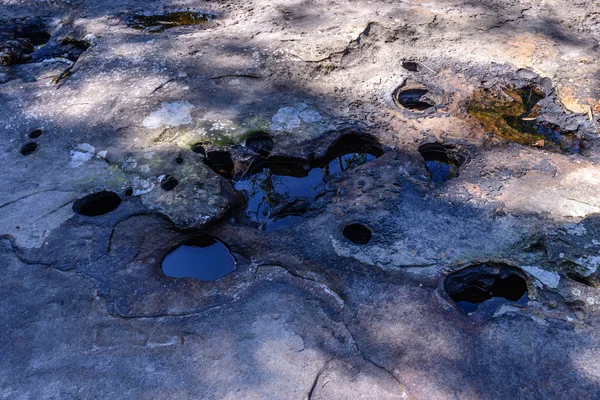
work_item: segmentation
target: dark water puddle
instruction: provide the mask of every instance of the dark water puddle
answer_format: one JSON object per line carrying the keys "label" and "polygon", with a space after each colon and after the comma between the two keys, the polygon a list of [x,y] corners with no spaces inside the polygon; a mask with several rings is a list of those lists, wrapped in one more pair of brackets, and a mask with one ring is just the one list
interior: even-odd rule
{"label": "dark water puddle", "polygon": [[419,65],[417,62],[411,61],[403,61],[402,63],[402,67],[407,70],[411,72],[417,72],[420,70]]}
{"label": "dark water puddle", "polygon": [[201,25],[206,24],[215,19],[215,15],[206,13],[186,11],[184,12],[175,12],[162,14],[152,15],[137,14],[128,17],[126,22],[129,27],[138,30],[142,30],[153,33],[159,33],[164,31],[164,30],[180,26],[193,25]]}
{"label": "dark water puddle", "polygon": [[372,237],[372,233],[369,228],[361,224],[357,223],[353,223],[345,226],[342,232],[344,237],[345,237],[353,243],[362,245],[369,243]]}
{"label": "dark water puddle", "polygon": [[86,216],[101,216],[117,209],[121,203],[121,198],[115,192],[103,191],[101,192],[94,193],[76,201],[75,202],[72,208],[75,213]]}
{"label": "dark water puddle", "polygon": [[432,180],[436,183],[440,185],[450,180],[459,176],[459,168],[465,160],[463,158],[459,159],[456,155],[451,154],[447,151],[447,147],[439,143],[429,143],[420,146],[418,150],[424,159]]}
{"label": "dark water puddle", "polygon": [[570,153],[580,153],[583,148],[582,143],[575,133],[562,130],[559,126],[538,120],[541,108],[539,102],[546,97],[542,91],[534,87],[517,88],[513,87],[508,87],[501,90],[482,89],[475,93],[468,108],[468,113],[473,116],[482,123],[486,130],[490,131],[508,140],[528,146],[542,148],[552,151]]}
{"label": "dark water puddle", "polygon": [[383,154],[381,146],[372,138],[365,136],[350,134],[343,137],[330,147],[325,155],[311,162],[303,159],[280,156],[256,159],[251,166],[247,174],[248,178],[240,180],[235,183],[236,190],[245,192],[248,200],[245,214],[251,221],[259,223],[264,230],[273,230],[295,223],[307,211],[314,200],[326,192],[328,183],[333,176],[357,167],[373,160]]}
{"label": "dark water puddle", "polygon": [[528,286],[523,274],[516,268],[505,265],[486,264],[463,269],[447,276],[444,282],[444,288],[446,292],[463,312],[470,314],[477,313],[487,317],[491,316],[504,304],[511,304],[525,307],[529,301],[528,292]]}
{"label": "dark water puddle", "polygon": [[32,131],[28,134],[29,139],[30,138],[33,139],[39,138],[42,134],[43,133],[41,129],[36,129]]}
{"label": "dark water puddle", "polygon": [[27,156],[33,153],[37,150],[37,144],[33,142],[31,142],[26,144],[21,147],[20,152],[22,155]]}
{"label": "dark water puddle", "polygon": [[252,134],[246,139],[245,144],[247,148],[264,157],[268,157],[274,147],[274,142],[268,133],[260,131]]}
{"label": "dark water puddle", "polygon": [[394,97],[395,102],[400,106],[406,109],[413,111],[422,112],[434,107],[434,105],[432,101],[426,97],[428,90],[422,88],[404,89],[400,88],[396,93]]}
{"label": "dark water puddle", "polygon": [[206,153],[204,160],[205,165],[209,167],[216,173],[228,179],[232,179],[234,172],[235,165],[232,157],[230,153],[226,151],[211,151]]}
{"label": "dark water puddle", "polygon": [[168,175],[161,180],[160,185],[162,189],[166,191],[170,191],[174,189],[179,183],[179,182],[175,177]]}
{"label": "dark water puddle", "polygon": [[167,276],[175,278],[181,278],[188,277],[198,279],[204,281],[214,281],[223,277],[236,269],[236,260],[225,244],[216,238],[205,234],[201,234],[188,239],[167,254],[162,262],[162,271]]}

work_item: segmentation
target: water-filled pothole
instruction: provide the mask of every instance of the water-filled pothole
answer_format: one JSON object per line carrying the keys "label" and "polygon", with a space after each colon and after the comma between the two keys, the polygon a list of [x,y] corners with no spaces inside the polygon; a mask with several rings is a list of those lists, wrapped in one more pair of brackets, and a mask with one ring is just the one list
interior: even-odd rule
{"label": "water-filled pothole", "polygon": [[201,234],[189,238],[167,254],[162,261],[162,271],[167,276],[175,278],[182,278],[186,277],[195,278],[204,281],[215,281],[235,270],[236,266],[236,260],[225,244],[216,238],[205,234]]}
{"label": "water-filled pothole", "polygon": [[394,100],[398,106],[414,112],[423,112],[434,107],[435,105],[431,99],[426,95],[430,92],[424,88],[404,88],[400,87],[394,95]]}
{"label": "water-filled pothole", "polygon": [[116,210],[121,203],[121,198],[116,193],[108,191],[103,191],[101,192],[94,193],[87,196],[74,202],[72,209],[75,213],[87,216],[100,216]]}
{"label": "water-filled pothole", "polygon": [[245,145],[247,148],[264,157],[268,157],[274,147],[274,142],[268,133],[261,131],[252,133],[245,141]]}
{"label": "water-filled pothole", "polygon": [[175,177],[168,175],[161,180],[161,181],[160,185],[162,189],[166,191],[170,191],[174,189],[179,183],[179,182]]}
{"label": "water-filled pothole", "polygon": [[424,159],[432,180],[433,181],[438,184],[443,184],[449,180],[459,176],[459,168],[465,161],[463,157],[459,157],[455,154],[450,154],[447,147],[439,143],[435,142],[422,145],[417,149]]}
{"label": "water-filled pothole", "polygon": [[215,15],[206,13],[187,11],[183,11],[179,12],[175,12],[162,14],[150,15],[137,14],[128,17],[126,22],[129,27],[139,30],[144,30],[148,32],[157,33],[162,32],[167,29],[180,26],[193,25],[201,25],[206,24],[215,19]]}
{"label": "water-filled pothole", "polygon": [[22,155],[27,156],[31,154],[37,150],[37,144],[33,142],[31,142],[26,144],[21,147],[20,152]]}
{"label": "water-filled pothole", "polygon": [[505,265],[497,264],[485,264],[466,268],[449,275],[444,279],[444,289],[460,309],[466,313],[478,313],[490,316],[504,304],[511,304],[521,306],[526,306],[529,300],[527,282],[523,274],[519,269]]}
{"label": "water-filled pothole", "polygon": [[311,162],[297,158],[277,156],[265,159],[259,158],[251,165],[246,178],[235,183],[235,188],[246,193],[248,200],[245,214],[251,221],[259,223],[264,230],[271,230],[283,227],[295,222],[307,211],[314,200],[326,192],[328,183],[332,176],[357,167],[375,159],[383,154],[383,149],[374,138],[366,135],[349,134],[344,136],[330,147],[324,156],[316,159]]}
{"label": "water-filled pothole", "polygon": [[30,138],[33,139],[39,138],[42,134],[43,133],[41,129],[36,129],[32,131],[28,134],[29,139]]}
{"label": "water-filled pothole", "polygon": [[353,223],[344,227],[342,232],[345,237],[353,243],[362,245],[364,244],[368,244],[372,237],[372,233],[370,229],[362,224],[357,223]]}
{"label": "water-filled pothole", "polygon": [[539,102],[546,97],[541,90],[531,85],[523,88],[507,87],[501,90],[483,89],[475,92],[468,108],[468,113],[477,119],[487,130],[508,140],[529,146],[543,148],[552,151],[570,153],[580,153],[583,149],[582,141],[574,132],[564,131],[559,126],[539,120],[541,108]]}
{"label": "water-filled pothole", "polygon": [[230,153],[226,151],[211,151],[206,153],[204,160],[205,165],[209,167],[216,173],[230,180],[233,176],[235,166],[232,157]]}
{"label": "water-filled pothole", "polygon": [[179,156],[177,158],[176,156],[175,162],[178,164],[183,164],[184,162],[184,161],[183,157]]}

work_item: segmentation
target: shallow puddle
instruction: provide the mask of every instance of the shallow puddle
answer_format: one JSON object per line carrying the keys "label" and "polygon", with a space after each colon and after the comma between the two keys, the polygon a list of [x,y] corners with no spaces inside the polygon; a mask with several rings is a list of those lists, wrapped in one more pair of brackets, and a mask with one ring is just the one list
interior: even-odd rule
{"label": "shallow puddle", "polygon": [[162,271],[167,276],[175,278],[181,278],[188,277],[198,279],[204,281],[214,281],[221,278],[235,270],[236,266],[235,258],[225,244],[216,238],[205,234],[201,234],[188,239],[166,255],[162,262]]}
{"label": "shallow puddle", "polygon": [[444,282],[444,289],[460,309],[467,314],[478,313],[485,316],[491,316],[504,304],[511,304],[525,307],[529,300],[527,283],[522,274],[518,269],[508,266],[491,264],[469,267],[448,275]]}
{"label": "shallow puddle", "polygon": [[424,159],[432,180],[436,183],[440,185],[450,180],[459,176],[459,169],[461,162],[454,157],[448,154],[446,147],[439,143],[429,143],[420,146],[418,150]]}
{"label": "shallow puddle", "polygon": [[74,203],[72,208],[75,213],[87,216],[100,216],[115,210],[121,203],[121,198],[115,192],[104,191],[95,193],[78,200]]}
{"label": "shallow puddle", "polygon": [[246,193],[248,201],[245,214],[251,221],[260,223],[262,229],[272,230],[287,226],[299,220],[304,213],[308,210],[312,202],[326,191],[328,183],[332,176],[357,167],[375,159],[383,153],[382,148],[371,139],[365,139],[357,135],[346,135],[328,149],[325,155],[311,163],[301,159],[286,157],[271,157],[267,159],[257,159],[251,166],[246,178],[235,183],[235,188]]}
{"label": "shallow puddle", "polygon": [[186,11],[188,12],[176,12],[157,15],[147,15],[139,14],[133,15],[127,18],[127,25],[133,29],[144,30],[148,32],[157,33],[162,32],[167,29],[187,25],[200,25],[205,24],[213,20],[215,16],[207,13],[193,12]]}
{"label": "shallow puddle", "polygon": [[582,149],[581,141],[574,132],[563,131],[560,127],[539,120],[540,107],[539,102],[545,97],[542,91],[533,87],[527,87],[521,88],[509,87],[502,90],[481,89],[475,93],[468,108],[468,113],[480,121],[487,130],[508,140],[525,145],[546,149],[552,151],[570,153],[580,153]]}

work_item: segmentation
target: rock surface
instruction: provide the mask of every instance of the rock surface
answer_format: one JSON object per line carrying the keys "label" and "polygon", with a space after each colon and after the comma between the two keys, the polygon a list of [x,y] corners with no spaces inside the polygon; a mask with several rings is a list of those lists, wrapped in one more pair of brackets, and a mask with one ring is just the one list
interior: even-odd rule
{"label": "rock surface", "polygon": [[[25,17],[41,17],[51,39],[22,62],[0,68],[0,164],[5,184],[0,196],[0,296],[4,299],[0,314],[0,398],[5,399],[247,399],[593,399],[600,398],[600,291],[600,46],[600,6],[592,1],[462,0],[352,1],[174,1],[104,0],[50,1],[0,0],[0,43],[12,38],[14,26]],[[230,152],[235,180],[242,178],[260,157],[243,144],[255,132],[267,132],[274,141],[270,159],[309,165],[324,156],[346,132],[372,135],[385,151],[382,157],[324,181],[322,193],[308,201],[287,204],[296,220],[274,231],[260,229],[243,217],[244,195],[236,191],[223,166],[206,161],[209,151]],[[581,145],[572,153],[514,143],[490,132],[468,111],[475,91],[493,92],[513,87],[534,87],[544,93],[535,122],[572,134]],[[444,277],[466,266],[496,262],[522,268],[527,280],[528,306],[505,304],[486,320],[460,311],[444,290]],[[175,246],[197,231],[208,233],[224,241],[237,259],[236,271],[212,283],[163,275],[160,260]],[[127,16],[184,10],[211,12],[215,19],[199,25],[169,27],[160,33],[131,28]],[[439,141],[461,157],[460,175],[441,185],[432,182],[418,146]],[[98,217],[74,213],[73,202],[100,191],[114,192],[123,200],[116,209]],[[415,111],[396,104],[393,97],[400,86],[425,88],[431,107]],[[343,227],[354,222],[365,225],[373,234],[366,244],[353,243],[343,235]],[[86,44],[77,57],[55,50],[78,41]]]}

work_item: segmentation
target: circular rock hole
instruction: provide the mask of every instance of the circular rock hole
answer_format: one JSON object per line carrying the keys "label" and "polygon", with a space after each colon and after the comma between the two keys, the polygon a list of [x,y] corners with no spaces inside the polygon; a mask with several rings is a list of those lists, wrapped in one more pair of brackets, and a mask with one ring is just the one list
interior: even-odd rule
{"label": "circular rock hole", "polygon": [[245,146],[249,149],[255,152],[264,157],[268,157],[274,147],[274,142],[268,133],[261,131],[252,134],[246,139]]}
{"label": "circular rock hole", "polygon": [[204,163],[209,167],[215,172],[220,175],[230,180],[233,176],[234,168],[234,163],[232,157],[229,152],[225,151],[212,151],[207,153],[204,159]]}
{"label": "circular rock hole", "polygon": [[179,164],[183,164],[184,160],[181,156],[178,156],[175,160],[176,163]]}
{"label": "circular rock hole", "polygon": [[363,225],[358,223],[354,223],[349,225],[345,226],[342,233],[347,239],[356,244],[368,244],[372,237],[372,233],[370,229]]}
{"label": "circular rock hole", "polygon": [[41,129],[36,129],[32,131],[28,134],[29,139],[30,138],[33,139],[39,138],[42,134],[43,133]]}
{"label": "circular rock hole", "polygon": [[166,191],[170,191],[174,189],[179,183],[179,182],[175,177],[168,175],[161,180],[161,181],[160,185],[162,189]]}
{"label": "circular rock hole", "polygon": [[21,147],[20,152],[22,155],[27,156],[31,154],[36,151],[37,147],[37,144],[33,142],[31,142],[26,144]]}
{"label": "circular rock hole", "polygon": [[121,199],[115,192],[103,191],[101,192],[94,193],[76,201],[75,202],[72,208],[75,213],[86,216],[98,216],[103,215],[115,210],[121,204]]}
{"label": "circular rock hole", "polygon": [[129,196],[128,197],[133,195],[133,188],[127,188],[126,190],[125,188],[124,194],[125,196]]}
{"label": "circular rock hole", "polygon": [[523,273],[519,269],[505,265],[491,264],[484,264],[463,269],[447,276],[444,281],[444,289],[459,308],[466,313],[482,312],[491,316],[502,304],[511,303],[524,306],[528,303],[528,285]]}
{"label": "circular rock hole", "polygon": [[430,92],[426,89],[420,88],[413,88],[409,89],[399,89],[394,97],[395,102],[400,106],[406,109],[417,112],[422,112],[432,108],[434,106],[433,102],[426,97],[427,93]]}
{"label": "circular rock hole", "polygon": [[202,143],[195,143],[190,146],[190,149],[195,153],[196,153],[204,155],[206,154],[205,151],[204,147]]}
{"label": "circular rock hole", "polygon": [[162,261],[162,271],[167,276],[175,278],[191,277],[204,281],[215,281],[235,270],[236,266],[235,259],[225,244],[216,238],[205,234],[201,234],[196,236],[191,237],[169,252]]}

